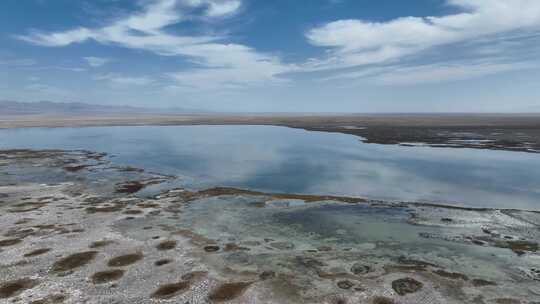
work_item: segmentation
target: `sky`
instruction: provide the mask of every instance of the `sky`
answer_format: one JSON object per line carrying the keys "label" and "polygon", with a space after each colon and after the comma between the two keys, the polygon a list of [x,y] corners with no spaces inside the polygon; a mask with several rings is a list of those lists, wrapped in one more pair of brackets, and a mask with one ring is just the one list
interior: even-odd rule
{"label": "sky", "polygon": [[78,102],[98,104],[142,106],[155,108],[172,107],[218,111],[243,112],[540,112],[540,0],[528,0],[224,0],[3,0],[0,4],[0,100]]}

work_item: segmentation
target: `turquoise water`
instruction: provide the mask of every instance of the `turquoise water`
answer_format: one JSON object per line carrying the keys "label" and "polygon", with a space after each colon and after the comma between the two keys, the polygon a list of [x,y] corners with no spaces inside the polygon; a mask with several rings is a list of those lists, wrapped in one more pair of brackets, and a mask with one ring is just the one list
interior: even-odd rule
{"label": "turquoise water", "polygon": [[0,148],[30,148],[83,149],[109,153],[115,163],[140,167],[153,171],[179,176],[179,184],[193,188],[205,188],[215,186],[227,186],[274,192],[345,195],[402,201],[420,201],[481,207],[492,207],[540,209],[540,154],[500,151],[419,147],[404,147],[361,143],[358,137],[342,134],[306,131],[282,127],[258,126],[146,126],[132,127],[53,128],[0,130]]}

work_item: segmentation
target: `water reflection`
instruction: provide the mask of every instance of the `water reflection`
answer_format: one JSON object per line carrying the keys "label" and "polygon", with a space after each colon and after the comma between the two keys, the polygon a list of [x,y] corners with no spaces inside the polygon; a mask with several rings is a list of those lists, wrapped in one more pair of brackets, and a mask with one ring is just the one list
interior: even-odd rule
{"label": "water reflection", "polygon": [[110,127],[0,130],[0,148],[40,148],[85,149],[109,153],[115,156],[115,163],[143,167],[149,170],[181,176],[183,185],[198,188],[210,187],[216,185],[248,188],[265,191],[321,194],[352,195],[383,199],[417,201],[430,201],[475,206],[540,209],[540,155],[525,153],[462,149],[386,146],[361,143],[355,136],[306,131],[280,127],[258,126],[181,126],[177,127]]}

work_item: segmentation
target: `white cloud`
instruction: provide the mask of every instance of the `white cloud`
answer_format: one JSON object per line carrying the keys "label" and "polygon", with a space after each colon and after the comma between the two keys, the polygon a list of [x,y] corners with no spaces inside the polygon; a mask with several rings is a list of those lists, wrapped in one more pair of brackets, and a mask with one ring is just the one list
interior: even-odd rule
{"label": "white cloud", "polygon": [[502,72],[506,72],[525,69],[538,68],[538,65],[525,62],[523,63],[489,63],[467,64],[438,64],[394,69],[381,74],[374,77],[375,82],[386,85],[405,85],[423,83],[433,83],[462,80],[470,79],[494,74]]}
{"label": "white cloud", "polygon": [[102,80],[109,81],[110,84],[115,85],[140,86],[143,86],[151,84],[155,81],[151,78],[143,76],[137,77],[119,75],[111,74],[105,74],[103,75],[99,75],[94,78],[97,80]]}
{"label": "white cloud", "polygon": [[233,14],[237,12],[241,7],[243,3],[239,0],[184,0],[185,4],[192,7],[205,7],[204,15],[210,17],[219,17]]}
{"label": "white cloud", "polygon": [[87,71],[87,69],[78,67],[73,67],[53,66],[37,66],[31,65],[33,66],[21,66],[20,69],[28,70],[33,71],[39,71],[54,70],[61,71],[76,72],[78,73]]}
{"label": "white cloud", "polygon": [[0,59],[0,65],[10,66],[19,67],[25,67],[32,66],[36,65],[36,61],[31,59],[3,59],[5,60]]}
{"label": "white cloud", "polygon": [[89,56],[91,57],[83,57],[84,60],[92,67],[100,67],[104,65],[109,62],[110,62],[110,59],[106,58],[97,57],[93,57]]}
{"label": "white cloud", "polygon": [[237,0],[160,0],[144,8],[144,12],[124,18],[102,28],[95,29],[81,28],[55,33],[34,33],[28,36],[18,37],[24,40],[41,46],[64,46],[85,41],[91,39],[104,44],[113,44],[129,48],[146,50],[161,55],[187,57],[191,61],[199,65],[199,68],[175,73],[173,79],[177,80],[179,84],[194,87],[230,87],[232,82],[237,86],[243,86],[271,82],[279,82],[278,74],[290,71],[293,67],[282,64],[278,57],[261,53],[249,47],[240,44],[228,43],[222,43],[225,37],[211,35],[189,36],[172,35],[166,32],[164,28],[190,18],[187,7],[204,9],[205,18],[219,17],[232,14],[241,8],[241,2]]}
{"label": "white cloud", "polygon": [[220,16],[229,15],[237,11],[241,6],[241,2],[239,1],[226,1],[220,2],[208,1],[209,8],[206,12],[206,15],[210,17],[215,17]]}
{"label": "white cloud", "polygon": [[464,80],[506,72],[518,70],[533,69],[540,67],[538,63],[525,61],[521,62],[465,61],[460,62],[428,64],[413,66],[404,66],[396,65],[366,68],[357,71],[342,73],[321,79],[324,81],[336,81],[346,86],[353,86],[361,82],[382,85],[408,85],[437,83]]}
{"label": "white cloud", "polygon": [[[103,44],[148,51],[161,56],[176,56],[195,64],[194,68],[167,74],[175,83],[171,86],[195,89],[233,89],[256,85],[279,84],[288,80],[280,75],[292,72],[308,72],[320,70],[338,74],[326,79],[372,78],[377,83],[405,84],[414,82],[445,81],[482,76],[517,69],[525,68],[522,57],[502,62],[496,59],[467,66],[469,62],[451,62],[418,60],[423,63],[416,66],[404,66],[405,57],[419,59],[419,55],[428,50],[438,50],[453,44],[473,44],[478,52],[472,52],[479,58],[489,56],[501,56],[502,44],[499,49],[492,41],[518,33],[525,34],[540,30],[540,0],[447,0],[447,4],[459,9],[460,13],[436,17],[404,17],[384,22],[373,22],[355,19],[334,21],[308,31],[305,36],[312,45],[326,49],[326,56],[310,59],[298,64],[285,64],[277,55],[262,53],[249,46],[226,42],[230,37],[213,34],[189,35],[174,34],[167,29],[172,25],[181,25],[185,21],[205,22],[212,19],[219,20],[239,12],[242,8],[241,0],[156,0],[148,3],[139,12],[116,20],[98,28],[81,27],[53,33],[35,32],[17,38],[38,45],[52,47],[61,47],[90,40]],[[156,82],[149,78],[112,75],[100,78],[118,84],[145,85]],[[105,58],[85,57],[88,65],[95,67],[105,64]],[[516,48],[507,43],[504,48],[507,53]],[[386,69],[396,69],[395,73],[386,73]],[[376,65],[374,69],[365,65]]]}
{"label": "white cloud", "polygon": [[354,19],[334,21],[310,30],[306,35],[310,43],[316,46],[331,48],[330,54],[327,58],[312,60],[307,67],[314,69],[323,69],[356,66],[360,65],[381,63],[400,59],[434,47],[471,40],[483,37],[503,34],[518,30],[540,30],[540,1],[534,0],[448,0],[447,4],[460,8],[463,12],[456,14],[439,17],[404,17],[384,22],[372,22]]}

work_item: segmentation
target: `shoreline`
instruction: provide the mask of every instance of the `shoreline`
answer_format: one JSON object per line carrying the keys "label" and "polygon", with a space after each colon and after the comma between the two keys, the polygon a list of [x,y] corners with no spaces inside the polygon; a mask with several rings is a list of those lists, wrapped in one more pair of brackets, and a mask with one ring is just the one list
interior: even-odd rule
{"label": "shoreline", "polygon": [[314,131],[339,133],[357,136],[364,143],[407,146],[419,146],[453,148],[464,148],[512,151],[530,153],[540,153],[540,114],[518,115],[473,114],[467,115],[414,115],[349,115],[327,116],[249,116],[219,115],[154,116],[138,115],[131,117],[99,117],[77,116],[72,117],[58,116],[0,116],[0,129],[76,127],[150,126],[241,125],[279,126]]}

